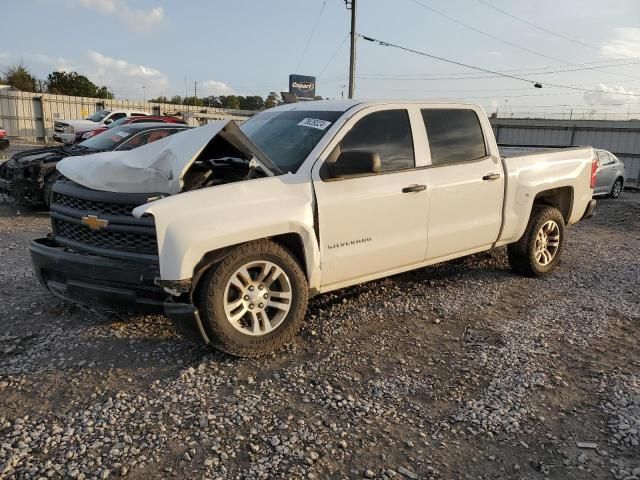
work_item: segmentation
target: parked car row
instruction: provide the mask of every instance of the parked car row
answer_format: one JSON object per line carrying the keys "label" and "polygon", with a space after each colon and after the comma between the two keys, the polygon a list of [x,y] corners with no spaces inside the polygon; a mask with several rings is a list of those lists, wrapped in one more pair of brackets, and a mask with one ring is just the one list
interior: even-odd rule
{"label": "parked car row", "polygon": [[171,116],[154,116],[149,115],[145,116],[137,116],[125,117],[114,121],[105,126],[96,128],[87,132],[82,135],[82,139],[85,140],[100,133],[112,128],[128,124],[137,123],[173,123],[187,125],[186,121],[180,118]]}
{"label": "parked car row", "polygon": [[152,122],[154,123],[136,123],[116,126],[75,145],[56,146],[24,151],[14,155],[6,162],[0,166],[0,194],[11,196],[20,204],[39,205],[43,204],[49,206],[52,195],[52,187],[59,175],[56,169],[57,163],[64,158],[78,156],[107,151],[119,151],[130,150],[182,131],[189,128],[187,125]]}

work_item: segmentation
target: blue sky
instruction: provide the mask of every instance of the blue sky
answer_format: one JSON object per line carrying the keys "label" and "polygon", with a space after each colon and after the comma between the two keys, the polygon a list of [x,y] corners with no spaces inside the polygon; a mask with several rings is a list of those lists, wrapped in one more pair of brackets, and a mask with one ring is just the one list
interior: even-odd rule
{"label": "blue sky", "polygon": [[[148,98],[160,95],[184,95],[185,75],[190,96],[197,80],[200,94],[261,94],[286,89],[289,73],[318,75],[317,93],[325,97],[339,97],[347,84],[348,48],[349,15],[342,0],[59,0],[0,0],[3,30],[0,34],[0,66],[22,61],[42,79],[53,69],[77,70],[101,85],[106,84],[119,98]],[[539,90],[524,82],[501,78],[462,78],[483,76],[467,69],[359,40],[356,96],[363,98],[458,98],[483,104],[487,109],[504,108],[516,112],[529,109],[639,111],[640,89],[640,0],[538,0],[534,2],[502,0],[359,0],[358,32],[370,36],[465,63],[499,71],[518,71],[517,75],[539,81],[597,90],[586,92],[546,86]],[[571,39],[564,39],[514,19],[489,7],[487,3],[525,20]],[[577,70],[546,75],[540,73],[557,70]],[[309,42],[311,31],[317,20],[317,27]]]}

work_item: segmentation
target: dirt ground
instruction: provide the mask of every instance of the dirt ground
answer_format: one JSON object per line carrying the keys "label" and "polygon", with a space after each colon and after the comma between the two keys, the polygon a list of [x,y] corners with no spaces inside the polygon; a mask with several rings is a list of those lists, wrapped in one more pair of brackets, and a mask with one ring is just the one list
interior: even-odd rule
{"label": "dirt ground", "polygon": [[103,314],[64,303],[43,289],[34,278],[27,248],[30,241],[50,230],[46,212],[16,212],[13,203],[0,204],[0,478],[175,478],[529,478],[533,479],[640,478],[640,193],[625,191],[619,200],[600,200],[596,217],[569,228],[561,265],[555,273],[543,279],[523,278],[510,273],[504,248],[312,299],[303,331],[286,350],[258,360],[232,358],[183,341],[165,317]]}

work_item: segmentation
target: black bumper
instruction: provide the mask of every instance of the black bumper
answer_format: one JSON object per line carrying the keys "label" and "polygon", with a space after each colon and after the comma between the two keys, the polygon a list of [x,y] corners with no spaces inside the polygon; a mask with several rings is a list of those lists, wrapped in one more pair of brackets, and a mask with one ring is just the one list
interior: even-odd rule
{"label": "black bumper", "polygon": [[589,203],[583,215],[582,220],[590,218],[594,216],[595,214],[596,202],[597,201],[592,199]]}
{"label": "black bumper", "polygon": [[157,263],[139,262],[128,260],[123,260],[89,254],[70,252],[49,238],[33,240],[30,246],[30,252],[35,271],[41,283],[53,294],[71,302],[94,308],[116,311],[159,313],[164,311],[163,305],[169,294],[154,284],[155,278],[159,276],[159,267]]}

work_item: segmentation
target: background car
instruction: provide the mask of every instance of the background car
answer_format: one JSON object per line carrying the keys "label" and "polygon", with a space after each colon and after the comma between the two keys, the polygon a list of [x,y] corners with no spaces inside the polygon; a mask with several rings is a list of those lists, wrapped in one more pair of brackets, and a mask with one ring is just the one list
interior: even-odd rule
{"label": "background car", "polygon": [[6,162],[0,166],[0,194],[12,196],[18,204],[43,205],[49,206],[52,193],[52,187],[59,175],[56,169],[56,164],[65,157],[85,155],[103,151],[130,150],[182,131],[192,128],[185,125],[161,123],[142,123],[119,126],[104,132],[73,146],[43,148],[21,152],[14,155]]}
{"label": "background car", "polygon": [[9,140],[8,140],[6,131],[0,126],[0,150],[8,149],[9,145]]}
{"label": "background car", "polygon": [[181,118],[170,116],[146,116],[144,117],[138,116],[127,117],[114,121],[108,125],[96,128],[87,132],[82,135],[82,139],[84,140],[103,132],[111,128],[114,128],[122,125],[134,123],[173,123],[186,125],[188,123]]}
{"label": "background car", "polygon": [[127,110],[100,110],[84,119],[77,119],[59,120],[54,122],[54,128],[52,138],[62,143],[69,144],[80,142],[83,134],[90,130],[108,125],[122,118],[141,116],[147,116],[147,113]]}
{"label": "background car", "polygon": [[617,199],[624,188],[625,174],[625,166],[623,162],[610,152],[600,149],[596,149],[596,153],[598,158],[598,167],[596,173],[596,185],[594,189],[594,195],[607,195],[613,199]]}

